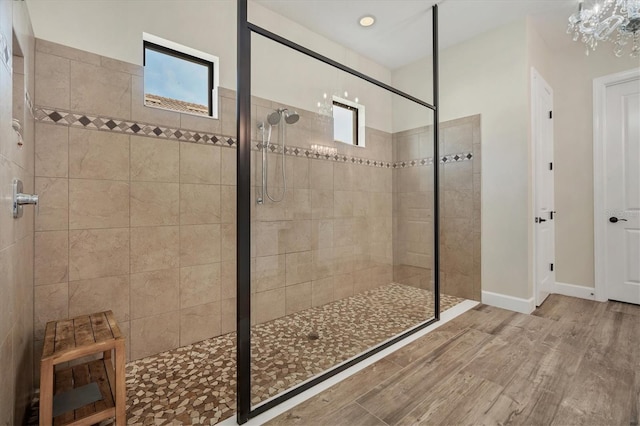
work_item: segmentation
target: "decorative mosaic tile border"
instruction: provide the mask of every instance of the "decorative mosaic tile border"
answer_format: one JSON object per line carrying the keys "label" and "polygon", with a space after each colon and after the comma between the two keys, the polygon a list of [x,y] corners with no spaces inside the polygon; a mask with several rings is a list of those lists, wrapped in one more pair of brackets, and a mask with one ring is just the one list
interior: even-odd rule
{"label": "decorative mosaic tile border", "polygon": [[66,111],[36,107],[35,114],[38,121],[97,130],[111,131],[142,136],[146,136],[190,142],[232,147],[237,146],[237,142],[235,138],[222,136],[209,133],[178,129],[150,124],[92,115],[88,115]]}
{"label": "decorative mosaic tile border", "polygon": [[[231,148],[237,148],[237,139],[232,137],[203,132],[181,129],[176,129],[153,124],[124,120],[40,107],[35,107],[35,117],[37,121],[90,129],[115,132],[195,143],[208,144]],[[396,162],[387,162],[340,154],[321,154],[309,148],[289,146],[285,148],[285,155],[328,161],[333,161],[380,168],[402,168],[433,165],[432,157]],[[473,153],[464,153],[448,154],[440,157],[440,164],[456,162],[469,161],[473,159]],[[273,153],[282,153],[282,148],[277,145],[270,145],[269,150]],[[262,151],[262,142],[252,144],[252,151]]]}
{"label": "decorative mosaic tile border", "polygon": [[[466,161],[471,161],[473,158],[473,153],[469,152],[449,154],[440,157],[440,164],[461,162]],[[394,168],[404,168],[422,166],[433,165],[433,157],[421,158],[423,159],[401,161],[394,163]]]}

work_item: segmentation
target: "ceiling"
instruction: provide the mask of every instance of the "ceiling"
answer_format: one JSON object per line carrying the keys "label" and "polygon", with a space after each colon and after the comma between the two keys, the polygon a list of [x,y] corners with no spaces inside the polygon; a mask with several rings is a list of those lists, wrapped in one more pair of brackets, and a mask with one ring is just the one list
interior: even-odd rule
{"label": "ceiling", "polygon": [[[417,60],[431,53],[431,5],[439,3],[439,47],[443,49],[528,15],[532,15],[542,35],[548,44],[571,43],[570,37],[565,34],[567,18],[577,7],[577,0],[446,0],[442,1],[426,0],[256,0],[256,2],[273,11],[290,19],[391,69],[395,69]],[[376,17],[376,24],[364,29],[357,24],[361,17],[370,14]]]}

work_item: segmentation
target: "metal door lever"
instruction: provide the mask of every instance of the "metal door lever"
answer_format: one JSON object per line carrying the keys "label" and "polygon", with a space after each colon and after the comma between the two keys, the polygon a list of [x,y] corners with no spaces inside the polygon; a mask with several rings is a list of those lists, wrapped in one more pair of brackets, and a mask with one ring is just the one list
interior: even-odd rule
{"label": "metal door lever", "polygon": [[616,217],[610,217],[609,220],[611,223],[617,223],[619,221],[627,221],[627,219],[620,219]]}

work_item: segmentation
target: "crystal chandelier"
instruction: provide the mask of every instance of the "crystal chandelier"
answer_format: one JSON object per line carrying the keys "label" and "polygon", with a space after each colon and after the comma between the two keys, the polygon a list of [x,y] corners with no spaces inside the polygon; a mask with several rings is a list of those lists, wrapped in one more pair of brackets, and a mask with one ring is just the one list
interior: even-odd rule
{"label": "crystal chandelier", "polygon": [[640,0],[594,0],[591,8],[585,8],[582,0],[580,0],[577,12],[570,16],[567,33],[573,33],[573,41],[580,39],[586,44],[586,54],[595,49],[599,41],[611,41],[614,45],[614,54],[618,57],[622,56],[626,45],[631,44],[630,56],[635,57],[640,56]]}

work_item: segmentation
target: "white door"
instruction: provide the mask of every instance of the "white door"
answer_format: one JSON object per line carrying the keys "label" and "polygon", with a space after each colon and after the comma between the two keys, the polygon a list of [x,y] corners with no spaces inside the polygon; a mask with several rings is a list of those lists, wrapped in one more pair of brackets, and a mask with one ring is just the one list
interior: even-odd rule
{"label": "white door", "polygon": [[605,103],[606,112],[604,122],[603,137],[605,160],[604,207],[604,216],[597,219],[606,222],[605,231],[605,274],[606,295],[608,299],[631,303],[640,304],[640,81],[637,77],[626,81],[606,86]]}
{"label": "white door", "polygon": [[535,270],[534,275],[536,299],[536,305],[539,306],[551,292],[555,282],[555,268],[554,264],[555,250],[554,201],[553,141],[553,91],[549,85],[536,70],[532,68],[532,139],[534,162],[534,212],[535,218],[534,239],[535,255],[534,266]]}

